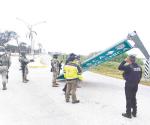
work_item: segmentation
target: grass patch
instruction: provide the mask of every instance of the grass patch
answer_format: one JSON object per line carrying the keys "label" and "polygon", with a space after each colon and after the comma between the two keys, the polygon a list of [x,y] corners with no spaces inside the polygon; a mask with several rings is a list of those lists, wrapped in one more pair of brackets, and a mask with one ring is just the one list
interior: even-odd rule
{"label": "grass patch", "polygon": [[[118,67],[120,63],[114,62],[110,62],[112,61],[108,62],[107,62],[103,64],[92,68],[90,71],[100,74],[108,76],[115,78],[123,79],[122,74],[123,72],[118,70]],[[150,81],[146,81],[142,78],[141,82],[140,83],[144,85],[150,86]]]}

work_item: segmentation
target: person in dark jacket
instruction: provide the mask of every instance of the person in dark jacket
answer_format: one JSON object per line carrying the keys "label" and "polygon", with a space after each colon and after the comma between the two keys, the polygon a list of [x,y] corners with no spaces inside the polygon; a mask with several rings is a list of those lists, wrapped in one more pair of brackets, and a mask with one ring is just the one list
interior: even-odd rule
{"label": "person in dark jacket", "polygon": [[[123,74],[123,76],[126,82],[125,83],[125,88],[126,104],[126,113],[123,113],[122,116],[129,118],[131,118],[131,113],[133,117],[136,117],[137,112],[137,108],[136,95],[138,89],[138,85],[141,79],[142,75],[142,69],[136,62],[136,57],[132,55],[131,55],[123,61],[119,66],[118,69],[124,71]],[[125,64],[128,63],[127,65]],[[131,111],[132,108],[132,113]]]}

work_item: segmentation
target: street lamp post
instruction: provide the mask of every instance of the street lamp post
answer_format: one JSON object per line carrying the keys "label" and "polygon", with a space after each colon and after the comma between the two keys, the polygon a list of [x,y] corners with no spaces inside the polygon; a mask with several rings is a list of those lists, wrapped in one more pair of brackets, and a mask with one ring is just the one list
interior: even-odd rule
{"label": "street lamp post", "polygon": [[34,55],[34,42],[35,42],[33,38],[34,34],[37,35],[36,31],[33,30],[33,27],[43,23],[46,23],[46,21],[36,22],[38,23],[32,24],[32,25],[19,18],[15,18],[18,20],[24,23],[27,27],[29,31],[28,38],[30,39],[31,43],[31,54]]}

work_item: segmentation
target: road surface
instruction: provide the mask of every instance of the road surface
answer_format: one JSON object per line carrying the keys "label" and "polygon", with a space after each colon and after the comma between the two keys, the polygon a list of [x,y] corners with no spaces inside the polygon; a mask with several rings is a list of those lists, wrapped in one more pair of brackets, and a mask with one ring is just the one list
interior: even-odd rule
{"label": "road surface", "polygon": [[[0,124],[3,125],[150,125],[150,87],[140,85],[139,90],[137,94],[138,108],[138,113],[137,118],[128,119],[121,116],[121,113],[125,111],[124,81],[109,77],[104,76],[89,72],[84,72],[84,80],[81,84],[82,88],[79,88],[77,92],[77,96],[81,103],[77,104],[67,103],[65,101],[64,94],[62,90],[64,83],[60,81],[60,87],[56,88],[52,88],[50,68],[30,68],[28,77],[30,81],[27,83],[22,83],[21,75],[21,71],[19,71],[20,65],[18,61],[18,57],[12,57],[12,65],[10,69],[9,76],[8,90],[4,91],[0,89]],[[0,87],[2,88],[2,84]]]}

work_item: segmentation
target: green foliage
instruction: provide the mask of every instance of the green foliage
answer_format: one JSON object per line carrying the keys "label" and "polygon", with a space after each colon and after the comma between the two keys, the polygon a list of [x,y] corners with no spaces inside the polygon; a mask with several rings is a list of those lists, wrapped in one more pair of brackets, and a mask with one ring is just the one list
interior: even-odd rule
{"label": "green foliage", "polygon": [[127,53],[122,53],[124,54],[119,55],[111,60],[112,61],[121,63],[119,62],[122,62],[126,57],[127,59],[128,55]]}
{"label": "green foliage", "polygon": [[108,76],[114,77],[117,78],[122,78],[122,72],[118,70],[119,63],[118,62],[110,61],[108,62],[106,62],[102,64],[92,68],[91,71],[101,74]]}
{"label": "green foliage", "polygon": [[[123,79],[122,75],[122,71],[118,70],[118,67],[120,63],[119,62],[109,61],[110,62],[106,62],[102,64],[92,68],[91,71],[97,73],[108,76],[116,78]],[[146,81],[143,79],[142,78],[141,84],[148,85],[150,86],[150,81]],[[142,60],[140,59],[139,59],[140,61]],[[144,68],[144,66],[141,67]]]}
{"label": "green foliage", "polygon": [[64,64],[65,63],[67,58],[67,54],[62,54],[58,56],[58,58],[61,62],[62,60]]}
{"label": "green foliage", "polygon": [[141,60],[143,59],[137,58],[136,62],[138,63],[136,64],[143,65],[144,65],[143,61]]}
{"label": "green foliage", "polygon": [[80,58],[81,62],[83,62],[88,58],[85,56],[81,55]]}
{"label": "green foliage", "polygon": [[[62,54],[61,55],[60,54],[58,58],[61,62],[62,61],[65,63],[67,59],[68,55],[69,54]],[[81,62],[84,62],[82,61],[86,60],[87,57],[82,55],[80,55]]]}

